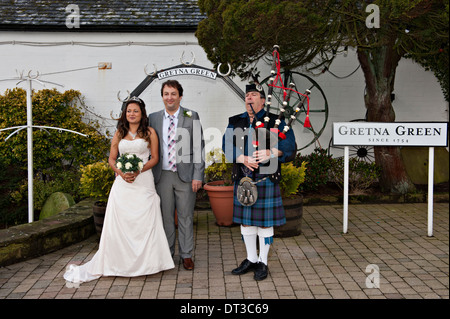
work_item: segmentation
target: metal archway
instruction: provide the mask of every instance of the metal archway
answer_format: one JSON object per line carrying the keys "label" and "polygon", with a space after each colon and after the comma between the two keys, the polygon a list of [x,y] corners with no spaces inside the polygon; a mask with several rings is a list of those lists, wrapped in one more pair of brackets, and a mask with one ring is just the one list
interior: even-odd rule
{"label": "metal archway", "polygon": [[[183,63],[166,69],[156,70],[150,74],[146,73],[147,75],[146,77],[132,92],[128,93],[128,97],[139,96],[154,80],[159,79],[159,80],[168,78],[174,76],[184,75],[199,76],[215,80],[218,78],[224,81],[227,86],[243,100],[245,99],[245,94],[228,76],[228,74],[224,74],[217,71],[215,69],[207,68],[190,63]],[[121,101],[123,102],[121,110],[125,108],[126,99]]]}

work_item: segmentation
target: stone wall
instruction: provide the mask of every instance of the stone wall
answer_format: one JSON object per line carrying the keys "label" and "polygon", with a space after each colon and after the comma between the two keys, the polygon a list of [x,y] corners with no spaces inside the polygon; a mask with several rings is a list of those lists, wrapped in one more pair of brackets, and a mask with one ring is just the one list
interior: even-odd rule
{"label": "stone wall", "polygon": [[83,240],[95,234],[92,209],[94,200],[88,199],[82,201],[57,215],[45,219],[0,230],[0,267],[5,266],[52,252]]}

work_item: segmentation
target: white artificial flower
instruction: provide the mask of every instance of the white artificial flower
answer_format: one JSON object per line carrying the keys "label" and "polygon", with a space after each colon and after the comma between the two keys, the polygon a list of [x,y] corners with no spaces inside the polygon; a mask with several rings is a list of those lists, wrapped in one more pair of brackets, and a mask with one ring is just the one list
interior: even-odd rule
{"label": "white artificial flower", "polygon": [[128,154],[126,157],[129,159],[133,158],[133,155],[132,154]]}
{"label": "white artificial flower", "polygon": [[187,111],[186,113],[190,118],[192,116],[192,112],[191,111]]}
{"label": "white artificial flower", "polygon": [[116,165],[117,168],[120,169],[122,168],[122,165],[119,161]]}
{"label": "white artificial flower", "polygon": [[138,166],[140,170],[142,170],[144,165],[143,162],[139,162]]}
{"label": "white artificial flower", "polygon": [[128,161],[125,165],[125,168],[128,169],[132,168],[132,164],[129,162]]}

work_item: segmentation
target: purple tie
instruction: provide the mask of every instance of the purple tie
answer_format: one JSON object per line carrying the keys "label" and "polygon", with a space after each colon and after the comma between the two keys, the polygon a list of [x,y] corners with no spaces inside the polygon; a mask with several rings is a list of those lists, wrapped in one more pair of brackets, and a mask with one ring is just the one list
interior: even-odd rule
{"label": "purple tie", "polygon": [[168,130],[168,157],[169,169],[174,172],[176,171],[176,149],[175,134],[175,130],[174,115],[169,115],[170,122]]}

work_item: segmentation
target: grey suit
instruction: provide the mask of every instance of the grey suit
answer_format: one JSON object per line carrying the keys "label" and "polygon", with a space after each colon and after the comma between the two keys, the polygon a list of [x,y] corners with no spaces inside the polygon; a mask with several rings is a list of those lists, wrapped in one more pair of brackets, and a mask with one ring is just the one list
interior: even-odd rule
{"label": "grey suit", "polygon": [[[186,109],[180,106],[176,136],[177,172],[166,171],[162,169],[163,157],[167,156],[163,151],[163,136],[168,133],[163,131],[164,109],[149,115],[149,125],[154,128],[158,135],[159,139],[159,153],[160,161],[152,168],[157,191],[161,199],[161,208],[163,217],[164,227],[172,254],[174,255],[176,236],[175,221],[174,216],[176,207],[178,219],[178,239],[181,258],[191,258],[191,254],[193,249],[193,215],[196,197],[196,193],[192,191],[192,180],[204,181],[204,171],[205,167],[204,156],[204,142],[202,129],[199,117],[196,112]],[[186,112],[192,112],[191,117],[185,115]]]}

